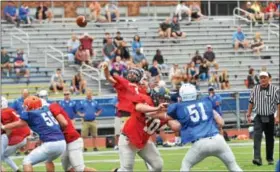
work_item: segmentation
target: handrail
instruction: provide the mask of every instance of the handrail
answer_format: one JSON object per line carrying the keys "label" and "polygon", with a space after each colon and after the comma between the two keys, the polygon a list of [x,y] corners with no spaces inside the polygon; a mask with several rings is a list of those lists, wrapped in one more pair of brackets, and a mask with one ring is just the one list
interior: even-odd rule
{"label": "handrail", "polygon": [[[46,57],[49,57],[55,60],[60,63],[61,63],[61,68],[63,75],[64,73],[65,66],[64,63],[64,56],[63,52],[62,52],[59,50],[50,45],[45,49],[44,55],[45,53],[45,67],[48,67],[48,58]],[[46,50],[51,50],[58,53],[61,56],[58,56],[62,58],[58,58],[52,54],[51,54]]]}
{"label": "handrail", "polygon": [[[86,64],[82,64],[79,70],[80,70],[81,73],[86,76],[98,82],[98,92],[100,96],[101,93],[101,85],[100,72],[99,70],[93,67]],[[91,75],[92,74],[88,72],[96,72],[98,77],[95,77]]]}
{"label": "handrail", "polygon": [[[11,35],[10,40],[10,46],[13,47],[14,45],[13,38],[14,38],[26,44],[27,46],[27,55],[29,58],[30,52],[30,44],[29,46],[30,42],[30,39],[29,34],[25,32],[18,28],[14,28],[16,27],[12,28],[11,32],[10,33],[10,37]],[[26,36],[26,40],[23,40],[21,37],[17,36],[16,37],[16,32],[14,32],[14,30],[18,31],[20,33],[25,35]]]}
{"label": "handrail", "polygon": [[271,26],[273,26],[279,29],[279,25],[272,23],[271,22],[268,26],[268,40],[270,40],[270,35],[273,34],[277,35],[279,38],[279,30],[278,32],[271,30]]}
{"label": "handrail", "polygon": [[238,7],[234,8],[233,12],[234,22],[234,26],[236,23],[235,18],[240,18],[240,19],[250,23],[250,30],[252,33],[253,24],[252,20],[249,20],[249,19],[238,14],[236,14],[236,11],[240,11],[246,14],[247,15],[248,14],[249,16],[250,13]]}

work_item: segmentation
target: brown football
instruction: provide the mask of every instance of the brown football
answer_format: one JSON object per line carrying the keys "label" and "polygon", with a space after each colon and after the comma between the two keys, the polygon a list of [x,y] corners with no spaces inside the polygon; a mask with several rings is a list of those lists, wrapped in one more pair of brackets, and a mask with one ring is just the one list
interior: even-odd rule
{"label": "brown football", "polygon": [[80,27],[84,27],[88,24],[87,23],[85,16],[78,16],[76,20],[77,25]]}

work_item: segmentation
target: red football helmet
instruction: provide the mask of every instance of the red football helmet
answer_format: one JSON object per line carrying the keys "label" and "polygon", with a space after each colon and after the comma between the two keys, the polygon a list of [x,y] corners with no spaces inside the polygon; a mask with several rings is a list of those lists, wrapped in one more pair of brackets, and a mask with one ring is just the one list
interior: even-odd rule
{"label": "red football helmet", "polygon": [[34,110],[38,109],[42,107],[42,104],[41,99],[35,96],[29,96],[24,100],[24,104],[23,104],[27,111]]}

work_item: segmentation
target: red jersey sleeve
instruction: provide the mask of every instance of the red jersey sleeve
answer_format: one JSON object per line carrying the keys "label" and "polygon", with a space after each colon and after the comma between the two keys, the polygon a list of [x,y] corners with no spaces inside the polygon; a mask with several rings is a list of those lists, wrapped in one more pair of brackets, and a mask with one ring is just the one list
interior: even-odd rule
{"label": "red jersey sleeve", "polygon": [[61,113],[61,106],[60,105],[56,103],[52,103],[49,107],[50,110],[54,117],[55,117]]}
{"label": "red jersey sleeve", "polygon": [[113,76],[117,83],[116,83],[112,86],[117,89],[119,89],[127,87],[129,85],[129,81],[124,78],[120,76]]}

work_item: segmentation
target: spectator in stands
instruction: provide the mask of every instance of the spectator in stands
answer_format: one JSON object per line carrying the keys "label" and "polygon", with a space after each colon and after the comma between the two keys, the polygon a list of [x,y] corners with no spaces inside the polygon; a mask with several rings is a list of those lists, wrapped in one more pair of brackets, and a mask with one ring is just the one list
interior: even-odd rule
{"label": "spectator in stands", "polygon": [[199,67],[199,76],[202,81],[204,81],[208,79],[209,78],[208,74],[209,70],[209,68],[207,64],[207,61],[205,60],[203,60]]}
{"label": "spectator in stands", "polygon": [[111,68],[110,73],[112,76],[115,75],[123,76],[123,71],[124,73],[125,68],[122,68],[122,65],[118,62],[114,62],[112,66],[112,70]]}
{"label": "spectator in stands", "polygon": [[95,55],[94,54],[93,47],[92,49],[92,44],[94,40],[94,37],[90,36],[86,31],[81,38],[80,36],[80,45],[82,45],[83,49],[87,50],[87,53],[91,56]]}
{"label": "spectator in stands", "polygon": [[89,65],[93,64],[91,62],[91,59],[89,53],[84,49],[82,45],[80,45],[78,50],[76,51],[75,56],[75,64],[82,65],[84,63]]}
{"label": "spectator in stands", "polygon": [[104,46],[107,42],[107,39],[111,37],[111,34],[107,32],[105,32],[103,40],[103,44]]}
{"label": "spectator in stands", "polygon": [[192,19],[197,20],[197,21],[201,19],[201,18],[205,16],[201,13],[201,9],[200,6],[197,1],[193,1],[191,6],[190,7],[191,13],[192,11],[191,15]]}
{"label": "spectator in stands", "polygon": [[211,86],[215,88],[215,89],[219,89],[219,80],[217,72],[210,72],[210,76],[208,82],[208,86]]}
{"label": "spectator in stands", "polygon": [[207,45],[206,47],[207,49],[203,56],[206,61],[207,61],[207,64],[209,67],[213,67],[218,68],[218,65],[215,59],[215,53],[214,53],[211,45]]}
{"label": "spectator in stands", "polygon": [[247,88],[252,88],[256,85],[260,83],[259,82],[258,76],[254,74],[254,70],[255,69],[251,68],[249,69],[249,73],[247,77]]}
{"label": "spectator in stands", "polygon": [[[81,101],[80,104],[77,109],[78,112],[76,113],[80,116],[83,117],[82,129],[81,134],[84,139],[88,138],[90,133],[92,140],[91,138],[92,141],[93,151],[98,151],[96,143],[96,138],[98,134],[97,131],[97,126],[96,117],[97,117],[101,114],[102,110],[97,101],[93,100],[93,92],[91,89],[87,89],[86,92],[86,99]],[[87,151],[87,147],[85,143],[84,147],[84,151]]]}
{"label": "spectator in stands", "polygon": [[158,66],[158,62],[155,60],[153,60],[153,66],[148,69],[150,70],[148,70],[151,77],[150,78],[149,84],[150,82],[152,85],[156,85],[160,80],[160,76],[161,72]]}
{"label": "spectator in stands", "polygon": [[230,89],[229,77],[228,73],[226,69],[224,69],[220,75],[219,77],[219,81],[221,85],[221,89],[223,90],[227,90]]}
{"label": "spectator in stands", "polygon": [[117,49],[116,48],[113,43],[112,37],[108,37],[107,40],[107,41],[102,50],[102,55],[103,53],[104,59],[105,61],[109,61],[112,62],[115,58],[115,53]]}
{"label": "spectator in stands", "polygon": [[199,68],[195,67],[195,63],[194,62],[190,62],[189,66],[187,68],[187,74],[188,74],[192,77],[194,77],[199,74]]}
{"label": "spectator in stands", "polygon": [[171,81],[173,89],[176,89],[176,86],[182,82],[183,78],[183,74],[177,63],[174,63],[172,67],[170,68],[169,75],[169,80]]}
{"label": "spectator in stands", "polygon": [[113,21],[117,21],[117,22],[119,21],[120,13],[118,8],[116,4],[117,3],[112,2],[108,2],[110,3],[106,4],[105,9],[106,13],[106,17],[108,21],[109,22],[111,23]]}
{"label": "spectator in stands", "polygon": [[258,22],[256,20],[255,13],[254,9],[251,8],[251,2],[247,2],[247,7],[246,11],[250,14],[247,14],[247,16],[251,21],[252,19],[254,26],[255,24],[258,25]]}
{"label": "spectator in stands", "polygon": [[265,10],[266,14],[268,18],[269,21],[270,19],[270,22],[273,18],[275,16],[279,17],[279,12],[277,11],[277,7],[275,3],[272,1],[271,0]]}
{"label": "spectator in stands", "polygon": [[26,24],[31,24],[31,17],[29,15],[29,9],[27,5],[26,6],[25,2],[22,2],[22,3],[19,9],[19,16],[20,20],[24,21]]}
{"label": "spectator in stands", "polygon": [[65,88],[64,80],[61,73],[61,69],[59,67],[56,71],[56,73],[52,75],[50,83],[51,84],[50,89],[51,90],[55,92],[55,94],[58,94],[58,90],[61,91]]}
{"label": "spectator in stands", "polygon": [[195,55],[192,59],[192,62],[194,62],[196,67],[199,67],[203,60],[203,59],[199,53],[198,49],[195,53]]}
{"label": "spectator in stands", "polygon": [[20,20],[18,16],[17,17],[16,9],[15,5],[13,1],[8,1],[8,5],[6,7],[5,5],[4,12],[4,17],[6,21],[7,19],[7,22],[14,24],[16,24],[18,28],[20,24]]}
{"label": "spectator in stands", "polygon": [[12,69],[12,64],[10,62],[11,57],[9,56],[5,48],[2,48],[1,51],[1,72],[3,72],[3,69],[8,69],[7,75],[8,77]]}
{"label": "spectator in stands", "polygon": [[118,48],[120,51],[120,53],[121,59],[126,61],[131,60],[131,59],[128,47],[127,48],[127,43],[124,41],[123,40]]}
{"label": "spectator in stands", "polygon": [[83,94],[84,94],[87,86],[87,82],[86,81],[83,77],[81,72],[78,72],[77,74],[73,76],[71,84],[71,92],[78,94],[82,93]]}
{"label": "spectator in stands", "polygon": [[79,41],[77,36],[73,33],[71,39],[69,39],[67,43],[68,53],[75,54],[78,49],[80,45],[80,41]]}
{"label": "spectator in stands", "polygon": [[116,34],[116,37],[114,39],[114,43],[115,47],[119,47],[123,41],[124,40],[122,36],[121,38],[121,33],[119,30]]}
{"label": "spectator in stands", "polygon": [[183,15],[187,15],[188,17],[188,21],[191,22],[191,18],[192,12],[190,8],[185,5],[185,1],[180,1],[178,5],[176,6],[175,15],[176,16],[178,17],[180,21],[183,19]]}
{"label": "spectator in stands", "polygon": [[162,55],[160,50],[158,48],[156,51],[155,57],[154,55],[153,61],[155,61],[156,60],[158,64],[160,70],[163,72],[163,71],[168,69],[168,65],[164,63],[164,59]]}
{"label": "spectator in stands", "polygon": [[176,38],[179,37],[186,37],[186,33],[182,32],[180,29],[180,25],[177,19],[177,17],[173,17],[173,19],[171,25],[171,33],[172,37]]}
{"label": "spectator in stands", "polygon": [[146,63],[144,62],[147,61],[145,55],[142,53],[141,52],[140,48],[137,48],[136,51],[135,55],[133,56],[133,60],[134,64],[138,65],[138,64],[142,63]]}
{"label": "spectator in stands", "polygon": [[49,7],[44,6],[43,2],[40,2],[39,6],[37,7],[35,15],[36,16],[36,20],[37,18],[41,24],[43,19],[44,20],[48,19],[48,22],[50,22],[53,16],[52,12],[47,8]]}
{"label": "spectator in stands", "polygon": [[210,86],[208,89],[209,97],[213,104],[213,109],[216,110],[222,117],[222,108],[221,110],[222,99],[220,95],[216,94],[215,93],[215,88]]}
{"label": "spectator in stands", "polygon": [[161,38],[170,38],[171,34],[171,28],[170,19],[168,16],[165,21],[166,22],[161,23],[160,26],[159,31],[158,29],[159,35]]}
{"label": "spectator in stands", "polygon": [[258,1],[254,1],[251,7],[254,11],[255,12],[255,16],[256,20],[260,20],[261,19],[262,20],[262,24],[264,24],[264,21],[265,17],[263,12],[262,14],[262,8]]}
{"label": "spectator in stands", "polygon": [[24,110],[23,101],[24,103],[25,97],[26,99],[29,95],[29,93],[28,89],[24,89],[22,90],[21,91],[21,97],[17,99],[13,102],[11,106],[17,113],[17,114],[21,114]]}
{"label": "spectator in stands", "polygon": [[22,49],[18,49],[17,52],[17,57],[14,58],[14,68],[17,76],[19,77],[23,75],[24,77],[29,78],[29,76],[30,72],[29,72],[27,64],[27,60],[24,54],[24,51]]}
{"label": "spectator in stands", "polygon": [[260,32],[256,32],[255,37],[252,41],[251,43],[251,47],[253,51],[254,52],[255,52],[257,56],[260,56],[260,52],[264,47],[264,41],[262,40]]}
{"label": "spectator in stands", "polygon": [[94,22],[97,22],[101,16],[101,7],[99,2],[95,0],[91,3],[90,4],[89,6],[91,18],[95,19],[94,20]]}
{"label": "spectator in stands", "polygon": [[76,107],[77,109],[76,102],[77,101],[71,100],[70,94],[71,96],[71,92],[67,89],[65,89],[64,91],[63,89],[64,99],[60,101],[59,102],[59,103],[67,113],[67,114],[72,121],[74,125],[74,123],[75,120],[73,120],[77,117],[76,113],[77,115]]}
{"label": "spectator in stands", "polygon": [[142,42],[140,40],[140,36],[139,35],[135,35],[133,39],[133,41],[131,47],[132,45],[133,57],[136,53],[136,50],[139,49],[140,49],[140,50],[143,54]]}
{"label": "spectator in stands", "polygon": [[239,25],[236,32],[234,32],[233,37],[233,46],[236,52],[237,52],[237,51],[239,47],[243,48],[247,48],[249,46],[249,42],[246,40],[246,36],[245,35],[242,31],[241,27]]}

